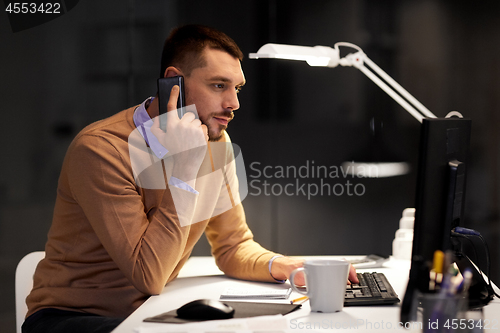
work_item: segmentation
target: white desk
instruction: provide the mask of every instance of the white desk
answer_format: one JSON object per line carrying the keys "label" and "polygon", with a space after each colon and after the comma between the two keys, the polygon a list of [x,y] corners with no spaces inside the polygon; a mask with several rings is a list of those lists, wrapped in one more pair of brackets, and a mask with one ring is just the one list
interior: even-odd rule
{"label": "white desk", "polygon": [[[315,313],[310,311],[309,302],[302,303],[302,308],[285,316],[268,316],[250,319],[236,319],[190,324],[164,324],[143,322],[144,318],[149,317],[173,310],[192,300],[203,298],[218,299],[222,292],[228,287],[242,287],[269,288],[276,289],[289,287],[289,283],[281,284],[250,282],[228,278],[217,268],[212,257],[191,257],[181,271],[178,278],[168,284],[160,295],[151,297],[119,326],[112,333],[125,333],[137,332],[144,333],[175,332],[234,331],[242,332],[246,331],[251,332],[262,330],[288,332],[313,332],[338,329],[342,329],[348,332],[389,332],[394,331],[409,332],[420,331],[411,329],[403,331],[399,327],[400,305],[388,306],[345,307],[342,312],[332,313]],[[409,265],[408,261],[391,260],[382,268],[364,270],[369,271],[375,270],[385,274],[402,301],[408,279]],[[491,320],[490,329],[484,332],[500,332],[500,300],[494,299],[484,310],[484,319]],[[291,299],[301,296],[292,292]],[[491,325],[496,321],[496,326]]]}

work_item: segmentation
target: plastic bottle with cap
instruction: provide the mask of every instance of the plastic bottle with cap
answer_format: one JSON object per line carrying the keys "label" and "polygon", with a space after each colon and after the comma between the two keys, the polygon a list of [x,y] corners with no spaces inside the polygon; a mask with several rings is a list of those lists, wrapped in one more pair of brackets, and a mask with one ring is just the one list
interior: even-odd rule
{"label": "plastic bottle with cap", "polygon": [[392,249],[393,254],[392,254],[395,259],[401,259],[410,260],[411,258],[413,239],[413,231],[415,215],[415,208],[407,208],[403,210],[402,216],[400,220],[399,227],[395,234],[395,239],[393,240]]}

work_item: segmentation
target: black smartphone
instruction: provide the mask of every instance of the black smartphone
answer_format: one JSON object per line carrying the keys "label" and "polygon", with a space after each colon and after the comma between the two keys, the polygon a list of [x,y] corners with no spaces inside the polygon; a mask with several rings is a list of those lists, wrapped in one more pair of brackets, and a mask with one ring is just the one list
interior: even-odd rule
{"label": "black smartphone", "polygon": [[174,76],[176,77],[158,78],[158,98],[160,121],[160,128],[165,131],[166,129],[166,117],[160,117],[167,112],[167,106],[170,96],[171,90],[175,85],[179,85],[180,91],[177,102],[177,110],[179,118],[182,118],[185,108],[184,80],[182,76]]}

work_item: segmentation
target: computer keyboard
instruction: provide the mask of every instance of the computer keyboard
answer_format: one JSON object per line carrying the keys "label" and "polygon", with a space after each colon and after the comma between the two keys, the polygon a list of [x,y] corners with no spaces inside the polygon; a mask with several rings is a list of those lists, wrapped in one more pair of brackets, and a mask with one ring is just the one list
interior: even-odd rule
{"label": "computer keyboard", "polygon": [[389,282],[383,273],[371,272],[373,273],[357,273],[359,284],[348,285],[346,291],[344,306],[378,305],[396,304],[400,301]]}

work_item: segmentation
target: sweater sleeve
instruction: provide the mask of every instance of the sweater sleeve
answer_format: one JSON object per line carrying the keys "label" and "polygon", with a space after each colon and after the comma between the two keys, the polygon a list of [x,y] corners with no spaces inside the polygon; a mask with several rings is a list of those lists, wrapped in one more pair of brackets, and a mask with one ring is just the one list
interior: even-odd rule
{"label": "sweater sleeve", "polygon": [[255,281],[277,282],[269,273],[269,260],[277,254],[265,249],[253,239],[253,235],[247,226],[242,205],[241,204],[224,213],[212,218],[205,231],[209,242],[212,248],[212,253],[216,260],[218,267],[227,275],[236,278]]}
{"label": "sweater sleeve", "polygon": [[[217,149],[212,148],[212,150],[224,151],[226,164],[215,167],[221,169],[224,175],[225,183],[222,187],[216,216],[211,218],[205,233],[212,248],[212,252],[220,269],[227,275],[236,278],[250,280],[276,282],[269,272],[269,260],[277,254],[266,249],[253,240],[253,235],[247,224],[243,207],[241,203],[247,193],[240,193],[240,181],[246,181],[246,179],[238,179],[243,173],[237,171],[235,152],[232,145],[226,135],[226,142]],[[238,148],[237,155],[241,153]],[[226,208],[232,205],[231,209]]]}
{"label": "sweater sleeve", "polygon": [[[170,189],[166,185],[166,190],[156,189],[163,192],[162,201],[153,217],[148,220],[140,193],[141,189],[137,187],[129,163],[110,142],[100,136],[82,135],[68,153],[68,182],[73,196],[80,206],[100,241],[110,256],[136,289],[146,294],[159,294],[181,258],[189,234],[190,226],[181,227],[175,210]],[[197,194],[185,192],[186,200],[196,201]]]}

